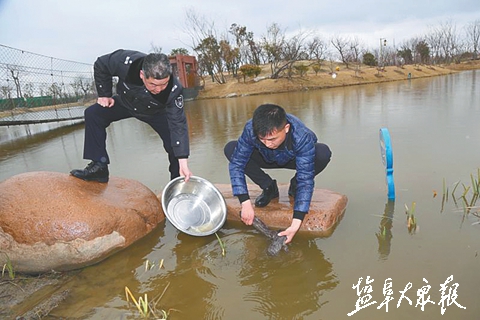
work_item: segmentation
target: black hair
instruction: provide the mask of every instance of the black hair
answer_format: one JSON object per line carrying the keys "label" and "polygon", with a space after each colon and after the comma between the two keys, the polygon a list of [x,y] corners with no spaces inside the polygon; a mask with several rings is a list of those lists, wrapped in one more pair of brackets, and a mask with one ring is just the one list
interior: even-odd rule
{"label": "black hair", "polygon": [[146,78],[162,79],[166,78],[172,74],[172,68],[169,59],[165,54],[159,53],[153,53],[146,55],[143,62],[142,69]]}
{"label": "black hair", "polygon": [[262,138],[277,131],[282,129],[287,123],[286,114],[285,110],[281,107],[277,105],[271,104],[262,104],[254,111],[252,120],[253,128],[254,133],[257,137]]}

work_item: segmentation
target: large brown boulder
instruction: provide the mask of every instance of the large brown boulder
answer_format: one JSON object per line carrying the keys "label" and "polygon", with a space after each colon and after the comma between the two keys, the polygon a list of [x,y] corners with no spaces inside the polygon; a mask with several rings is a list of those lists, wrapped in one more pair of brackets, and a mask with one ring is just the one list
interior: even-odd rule
{"label": "large brown boulder", "polygon": [[93,264],[126,247],[147,234],[161,222],[165,217],[161,209],[161,203],[152,191],[137,181],[112,177],[108,183],[86,182],[64,173],[46,172],[29,172],[12,177],[0,183],[0,253],[0,262],[2,266],[8,257],[16,271],[26,273],[40,273],[53,270],[62,271],[74,269]]}
{"label": "large brown boulder", "polygon": [[[347,203],[347,196],[325,189],[315,189],[312,199],[309,212],[305,217],[300,229],[300,231],[307,231],[321,237],[329,237],[333,232],[335,227],[343,216]],[[261,208],[255,208],[255,215],[259,217],[268,227],[275,229],[284,229],[290,226],[293,213],[293,198],[288,196],[288,184],[278,184],[280,197],[271,201],[268,206]],[[241,208],[238,198],[233,196],[230,184],[215,184],[226,200],[227,210],[227,219],[240,221],[239,213]],[[261,190],[257,185],[248,184],[250,198],[252,202],[261,194]]]}

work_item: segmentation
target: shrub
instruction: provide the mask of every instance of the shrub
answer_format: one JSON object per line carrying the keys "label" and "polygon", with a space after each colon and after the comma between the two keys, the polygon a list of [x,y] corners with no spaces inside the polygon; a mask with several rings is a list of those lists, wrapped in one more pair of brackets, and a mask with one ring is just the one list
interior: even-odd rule
{"label": "shrub", "polygon": [[314,64],[312,67],[312,68],[315,73],[316,76],[321,69],[321,65],[319,64]]}
{"label": "shrub", "polygon": [[373,54],[368,52],[363,55],[363,62],[365,65],[372,66],[376,66],[377,64],[377,62]]}
{"label": "shrub", "polygon": [[304,65],[295,65],[294,68],[298,74],[299,74],[301,78],[302,77],[306,74],[309,68],[308,66]]}
{"label": "shrub", "polygon": [[246,76],[247,77],[254,77],[258,76],[261,72],[261,67],[256,65],[247,64],[240,66],[239,70],[243,77],[245,83]]}

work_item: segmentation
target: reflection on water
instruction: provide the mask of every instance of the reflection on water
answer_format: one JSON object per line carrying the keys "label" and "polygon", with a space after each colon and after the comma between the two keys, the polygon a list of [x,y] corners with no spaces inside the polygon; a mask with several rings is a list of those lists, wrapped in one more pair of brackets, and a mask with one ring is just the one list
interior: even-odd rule
{"label": "reflection on water", "polygon": [[391,250],[391,241],[393,237],[392,231],[394,210],[395,210],[395,201],[389,199],[385,205],[384,214],[380,222],[379,230],[376,235],[378,242],[378,248],[379,258],[383,260],[388,258]]}
{"label": "reflection on water", "polygon": [[39,121],[50,122],[52,121],[67,120],[75,118],[82,118],[84,113],[85,107],[83,106],[75,106],[77,107],[72,107],[55,109],[38,111],[29,112],[16,114],[0,118],[1,123],[17,122],[30,123]]}
{"label": "reflection on water", "polygon": [[[171,312],[172,319],[349,319],[346,314],[354,309],[358,296],[352,287],[360,277],[374,277],[372,297],[379,303],[383,300],[382,286],[385,279],[392,278],[395,301],[407,283],[414,283],[408,297],[415,302],[417,291],[426,277],[432,286],[431,300],[440,301],[439,285],[452,274],[459,285],[459,301],[466,309],[451,307],[441,319],[477,319],[480,309],[476,300],[480,281],[478,274],[480,239],[478,219],[470,214],[462,225],[462,216],[450,201],[441,213],[441,197],[432,198],[432,190],[442,190],[442,181],[469,183],[471,173],[476,171],[480,157],[480,91],[477,87],[480,73],[473,71],[449,76],[400,82],[294,93],[187,102],[185,107],[190,127],[191,148],[190,167],[194,174],[216,183],[229,183],[228,165],[222,151],[226,142],[237,138],[255,108],[261,103],[277,103],[302,119],[333,152],[331,164],[315,179],[316,187],[328,189],[348,195],[349,203],[343,218],[330,237],[322,239],[303,233],[296,234],[288,252],[272,258],[266,255],[267,239],[249,227],[229,222],[219,233],[226,246],[226,257],[221,256],[221,249],[215,236],[193,237],[178,232],[169,222],[161,223],[151,234],[104,261],[81,271],[64,287],[72,289],[68,299],[52,312],[52,318],[109,319],[135,319],[135,309],[127,304],[124,291],[127,285],[137,297],[146,293],[153,299],[170,284],[160,303],[162,308],[180,310]],[[166,156],[157,134],[146,125],[132,118],[109,126],[107,144],[112,164],[109,169],[112,175],[138,180],[158,194],[169,181]],[[21,172],[42,170],[66,172],[86,164],[83,159],[83,126],[73,126],[39,135],[30,135],[0,144],[0,181]],[[440,312],[439,306],[426,306],[426,311],[404,303],[400,308],[392,308],[388,314],[374,306],[359,311],[351,318],[360,319],[438,319]],[[395,202],[386,202],[385,170],[380,157],[378,130],[383,127],[389,128],[394,153],[396,196]],[[409,234],[405,221],[404,204],[416,203],[415,215],[422,228],[414,234]],[[281,183],[288,183],[290,176],[286,170],[270,170],[271,174]],[[163,259],[164,267],[145,270],[145,261],[158,262]]]}
{"label": "reflection on water", "polygon": [[[37,136],[38,135],[44,133],[52,132],[53,131],[81,123],[84,121],[82,120],[70,120],[67,121],[44,123],[24,125],[6,126],[0,126],[0,147],[4,143],[9,142],[11,143],[16,140],[21,138]],[[39,137],[38,140],[42,140]]]}
{"label": "reflection on water", "polygon": [[[328,301],[322,297],[324,293],[335,288],[338,282],[333,271],[332,265],[313,241],[307,237],[300,237],[299,241],[292,247],[289,254],[282,254],[274,258],[267,255],[268,239],[250,227],[237,226],[226,226],[219,234],[228,250],[226,256],[222,256],[220,247],[215,236],[196,238],[178,232],[173,229],[165,229],[163,222],[160,227],[131,247],[96,266],[87,268],[73,278],[69,286],[77,301],[75,311],[65,305],[55,310],[54,315],[76,317],[88,314],[91,319],[102,319],[127,313],[127,306],[123,293],[126,285],[137,298],[142,293],[147,293],[151,300],[169,286],[159,305],[178,310],[172,312],[173,319],[196,319],[200,313],[202,319],[237,319],[240,314],[248,315],[247,319],[302,319],[317,310]],[[163,267],[145,268],[145,260],[159,267],[160,259],[164,259]],[[90,305],[109,306],[92,312],[88,309]],[[296,296],[290,295],[293,290]]]}

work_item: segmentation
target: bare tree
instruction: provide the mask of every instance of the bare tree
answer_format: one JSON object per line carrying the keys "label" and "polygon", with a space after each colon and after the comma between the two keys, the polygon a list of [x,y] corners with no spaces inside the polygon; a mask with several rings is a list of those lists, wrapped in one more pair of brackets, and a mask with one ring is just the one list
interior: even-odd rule
{"label": "bare tree", "polygon": [[204,16],[201,17],[192,9],[186,11],[186,33],[190,36],[193,50],[197,53],[199,65],[203,64],[204,66],[199,69],[202,70],[206,70],[211,77],[212,81],[216,81],[221,84],[227,83],[226,82],[223,72],[224,66],[220,51],[220,42],[214,22],[207,20]]}
{"label": "bare tree", "polygon": [[[428,44],[430,48],[431,57],[434,64],[439,63],[441,63],[444,59],[444,57],[442,51],[442,36],[440,31],[438,30],[430,30],[430,31],[425,37],[425,39]],[[421,41],[422,40],[418,40],[417,43]]]}
{"label": "bare tree", "polygon": [[283,54],[284,58],[283,66],[279,68],[276,73],[271,77],[274,78],[280,74],[284,70],[288,70],[287,74],[289,78],[292,76],[292,68],[295,62],[301,60],[308,58],[304,44],[308,35],[308,33],[300,31],[285,42],[285,46],[283,50]]}
{"label": "bare tree", "polygon": [[359,76],[361,66],[362,62],[362,46],[361,42],[358,37],[354,37],[350,42],[350,49],[348,55],[348,61],[352,62],[354,64],[355,68],[355,76]]}
{"label": "bare tree", "polygon": [[261,63],[260,59],[261,51],[261,47],[255,42],[253,32],[248,32],[246,27],[235,23],[231,25],[229,32],[231,34],[235,37],[235,42],[239,52],[239,64],[251,64],[258,65]]}
{"label": "bare tree", "polygon": [[285,33],[280,27],[277,23],[273,23],[267,28],[267,32],[261,39],[263,50],[266,56],[267,60],[270,64],[272,76],[276,73],[283,58],[283,54],[282,50],[285,44]]}
{"label": "bare tree", "polygon": [[162,47],[155,45],[152,41],[151,44],[151,52],[154,53],[162,53]]}
{"label": "bare tree", "polygon": [[35,87],[33,83],[29,82],[30,83],[26,83],[23,87],[23,94],[25,98],[30,98],[34,97]]}
{"label": "bare tree", "polygon": [[438,24],[440,25],[431,28],[429,33],[426,38],[428,43],[431,48],[435,48],[435,51],[437,51],[437,45],[438,47],[438,51],[439,52],[434,52],[434,60],[449,63],[453,61],[458,59],[462,45],[459,38],[459,35],[456,30],[456,24],[451,20],[447,20],[445,21]]}
{"label": "bare tree", "polygon": [[262,47],[270,64],[272,73],[271,78],[276,79],[282,75],[284,71],[287,71],[287,76],[291,78],[292,72],[292,68],[295,62],[298,61],[307,56],[304,44],[308,36],[308,32],[300,31],[298,32],[290,38],[286,38],[285,33],[277,23],[272,23],[267,29],[267,34],[262,37]]}
{"label": "bare tree", "polygon": [[57,99],[62,97],[62,87],[57,82],[53,82],[49,88],[49,92],[52,96],[52,98],[55,104],[58,103]]}
{"label": "bare tree", "polygon": [[472,53],[472,58],[477,60],[478,56],[478,52],[480,47],[480,19],[478,19],[473,22],[469,23],[466,27],[466,36],[467,34],[466,40],[468,48]]}
{"label": "bare tree", "polygon": [[330,41],[333,46],[337,51],[341,60],[345,65],[346,68],[349,68],[349,60],[350,44],[348,39],[339,35],[335,35]]}
{"label": "bare tree", "polygon": [[76,96],[79,96],[81,92],[85,100],[87,98],[89,93],[91,93],[92,89],[92,81],[82,76],[77,76],[79,77],[76,77],[71,85],[73,89]]}
{"label": "bare tree", "polygon": [[220,50],[221,56],[225,63],[226,68],[229,73],[231,72],[234,76],[236,76],[238,68],[239,68],[240,60],[240,49],[237,47],[232,47],[228,41],[229,40],[221,40],[219,46],[220,44]]}
{"label": "bare tree", "polygon": [[315,60],[315,62],[319,67],[320,69],[323,60],[325,60],[326,53],[328,48],[327,44],[324,40],[317,36],[315,36],[311,41],[307,43],[307,47],[310,59]]}
{"label": "bare tree", "polygon": [[204,64],[212,78],[212,81],[216,81],[221,84],[227,83],[225,77],[223,73],[223,66],[222,55],[220,45],[215,37],[211,36],[203,39],[194,50],[198,53],[199,59],[199,64]]}
{"label": "bare tree", "polygon": [[8,65],[7,67],[10,72],[12,79],[13,79],[16,91],[17,98],[23,98],[21,85],[19,75],[20,77],[20,67],[15,65]]}
{"label": "bare tree", "polygon": [[[6,109],[14,109],[15,107],[14,101],[12,97],[12,87],[11,87],[8,85],[4,86],[1,86],[0,89],[0,97],[2,97],[4,99],[8,99],[9,101],[10,106],[9,108],[7,107]],[[4,108],[0,108],[0,109],[0,110]]]}
{"label": "bare tree", "polygon": [[5,99],[11,99],[11,87],[7,86],[1,86],[0,89],[0,98]]}

